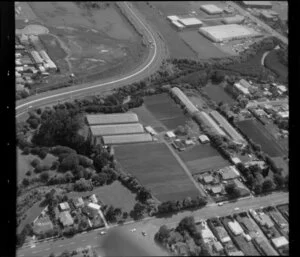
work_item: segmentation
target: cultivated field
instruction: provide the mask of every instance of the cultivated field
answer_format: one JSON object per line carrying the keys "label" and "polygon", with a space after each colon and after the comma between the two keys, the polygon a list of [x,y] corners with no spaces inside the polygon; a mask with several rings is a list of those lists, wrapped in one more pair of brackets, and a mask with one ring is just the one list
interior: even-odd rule
{"label": "cultivated field", "polygon": [[187,150],[183,152],[180,152],[179,155],[181,158],[187,165],[192,174],[196,174],[215,169],[219,169],[230,165],[230,163],[221,156],[219,154],[216,149],[215,149],[211,146],[207,144],[208,145],[197,145],[192,148]]}
{"label": "cultivated field", "polygon": [[146,98],[144,100],[146,108],[151,112],[153,116],[169,129],[171,130],[174,129],[180,125],[184,125],[188,118],[184,115],[183,111],[180,107],[180,106],[175,103],[167,93],[157,95],[144,97]]}
{"label": "cultivated field", "polygon": [[198,191],[182,169],[179,164],[164,143],[149,143],[145,144],[135,144],[115,147],[115,151],[116,157],[124,170],[134,175],[145,187],[149,188],[155,197],[160,201],[175,200],[183,199],[188,196],[193,197],[199,195]]}
{"label": "cultivated field", "polygon": [[263,151],[270,155],[272,157],[276,157],[284,155],[284,153],[281,149],[280,147],[274,139],[264,127],[259,123],[255,120],[245,120],[237,123],[237,125],[242,132],[256,143],[261,145]]}
{"label": "cultivated field", "polygon": [[236,102],[224,89],[221,85],[215,85],[211,84],[207,86],[203,88],[203,89],[211,99],[219,104],[221,102],[227,103],[229,104],[233,104]]}
{"label": "cultivated field", "polygon": [[111,205],[115,207],[116,208],[120,208],[124,211],[130,212],[133,208],[136,202],[135,198],[135,194],[132,193],[118,181],[114,181],[111,185],[107,185],[96,188],[92,191],[86,192],[72,192],[68,194],[68,197],[83,197],[95,194],[97,198],[98,199],[103,202],[103,204],[107,205]]}
{"label": "cultivated field", "polygon": [[210,40],[206,38],[198,32],[197,28],[196,30],[190,31],[184,31],[179,33],[180,36],[189,47],[197,54],[199,59],[220,58],[228,57],[231,56],[231,55],[223,51],[219,48],[214,45]]}
{"label": "cultivated field", "polygon": [[[66,75],[73,73],[78,77],[82,77],[87,81],[93,79],[98,79],[115,75],[119,75],[137,66],[145,56],[146,48],[142,45],[141,38],[125,18],[116,7],[114,3],[109,3],[109,6],[103,7],[99,9],[86,9],[75,2],[29,2],[30,6],[37,17],[30,22],[38,23],[48,28],[50,32],[49,34],[41,37],[44,46],[49,53],[50,58],[60,67],[61,74]],[[53,84],[61,82],[63,77],[58,74],[55,76],[50,76],[48,82]]]}

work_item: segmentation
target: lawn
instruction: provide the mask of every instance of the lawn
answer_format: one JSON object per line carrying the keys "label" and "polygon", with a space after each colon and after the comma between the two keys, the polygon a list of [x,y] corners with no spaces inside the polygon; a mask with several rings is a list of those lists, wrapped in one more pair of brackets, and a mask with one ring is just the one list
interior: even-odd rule
{"label": "lawn", "polygon": [[67,195],[70,197],[83,197],[95,194],[99,200],[101,200],[104,204],[113,206],[116,208],[120,208],[124,211],[130,212],[133,208],[136,202],[135,198],[136,196],[129,190],[125,187],[118,181],[114,181],[111,185],[107,185],[100,187],[96,188],[92,191],[86,192],[72,192]]}
{"label": "lawn", "polygon": [[221,156],[220,155],[213,147],[207,144],[205,145],[197,145],[192,148],[187,150],[183,152],[180,152],[179,155],[181,158],[187,165],[189,169],[193,175],[196,174],[215,169],[219,169],[230,165],[230,163]]}
{"label": "lawn", "polygon": [[47,156],[42,160],[37,156],[29,154],[30,155],[22,155],[22,149],[21,151],[18,147],[17,149],[17,173],[18,181],[20,181],[25,177],[26,177],[25,173],[30,170],[31,171],[33,171],[33,168],[30,163],[33,159],[37,159],[40,160],[41,164],[44,165],[50,165],[51,167],[52,162],[58,159],[58,157],[56,157],[51,154],[47,154]]}
{"label": "lawn", "polygon": [[176,128],[180,125],[184,125],[189,119],[184,115],[183,111],[170,97],[167,93],[157,95],[145,97],[145,105],[151,114],[165,126],[169,129],[172,130]]}
{"label": "lawn", "polygon": [[230,55],[214,45],[210,40],[206,38],[197,31],[199,30],[194,30],[192,31],[184,31],[179,33],[180,37],[183,39],[186,44],[190,46],[193,51],[198,54],[198,59],[220,58],[228,57],[232,55]]}
{"label": "lawn", "polygon": [[265,152],[272,157],[284,156],[284,153],[273,137],[269,133],[263,126],[255,120],[250,119],[252,120],[246,120],[238,122],[237,123],[238,128],[247,136],[251,139],[256,143],[261,145],[263,151]]}
{"label": "lawn", "polygon": [[273,50],[266,56],[265,63],[266,67],[273,71],[273,72],[277,74],[279,80],[284,81],[282,82],[287,82],[288,76],[288,67],[281,63],[277,55],[277,50]]}
{"label": "lawn", "polygon": [[221,102],[232,104],[236,103],[236,102],[224,89],[221,85],[214,85],[212,84],[207,86],[203,89],[211,99],[219,104]]}
{"label": "lawn", "polygon": [[146,144],[136,144],[120,146],[115,147],[116,158],[124,170],[134,175],[145,187],[149,188],[155,197],[160,201],[175,200],[181,200],[189,196],[194,197],[200,194],[183,170],[168,148],[164,143],[148,143]]}

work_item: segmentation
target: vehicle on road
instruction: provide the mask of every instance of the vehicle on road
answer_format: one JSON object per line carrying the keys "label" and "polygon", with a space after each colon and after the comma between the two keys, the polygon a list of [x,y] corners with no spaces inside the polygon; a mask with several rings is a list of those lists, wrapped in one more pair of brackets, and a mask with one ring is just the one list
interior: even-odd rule
{"label": "vehicle on road", "polygon": [[219,203],[218,202],[218,206],[222,206],[223,204],[223,202]]}
{"label": "vehicle on road", "polygon": [[102,231],[101,230],[100,235],[103,235],[107,233],[106,231]]}
{"label": "vehicle on road", "polygon": [[237,207],[233,209],[236,211],[239,211],[240,209],[241,208]]}

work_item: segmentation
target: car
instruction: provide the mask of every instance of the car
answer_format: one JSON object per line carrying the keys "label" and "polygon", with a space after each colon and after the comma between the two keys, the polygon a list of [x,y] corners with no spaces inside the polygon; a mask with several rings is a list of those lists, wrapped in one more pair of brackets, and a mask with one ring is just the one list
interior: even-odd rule
{"label": "car", "polygon": [[237,207],[233,209],[236,211],[241,210],[239,209],[241,208]]}
{"label": "car", "polygon": [[136,228],[134,228],[129,231],[134,232],[136,231]]}
{"label": "car", "polygon": [[101,230],[100,235],[103,235],[107,233],[106,231],[102,231]]}
{"label": "car", "polygon": [[223,204],[223,202],[219,203],[218,202],[218,206],[222,206]]}
{"label": "car", "polygon": [[145,236],[147,235],[147,233],[143,231],[142,230],[142,235]]}

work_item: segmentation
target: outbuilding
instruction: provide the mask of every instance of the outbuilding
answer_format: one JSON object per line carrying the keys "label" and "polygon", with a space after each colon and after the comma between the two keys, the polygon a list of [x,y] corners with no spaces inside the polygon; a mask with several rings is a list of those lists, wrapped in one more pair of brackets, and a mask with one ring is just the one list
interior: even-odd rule
{"label": "outbuilding", "polygon": [[206,4],[208,5],[201,5],[200,9],[211,15],[214,14],[220,14],[224,11],[223,10],[215,5],[211,4]]}
{"label": "outbuilding", "polygon": [[176,138],[176,134],[175,136],[174,132],[170,131],[167,131],[166,134],[167,137],[172,138]]}
{"label": "outbuilding", "polygon": [[276,249],[280,248],[289,244],[288,240],[283,236],[280,237],[271,239],[272,242]]}
{"label": "outbuilding", "polygon": [[203,144],[204,144],[210,141],[208,137],[205,135],[200,135],[199,137],[199,141]]}

